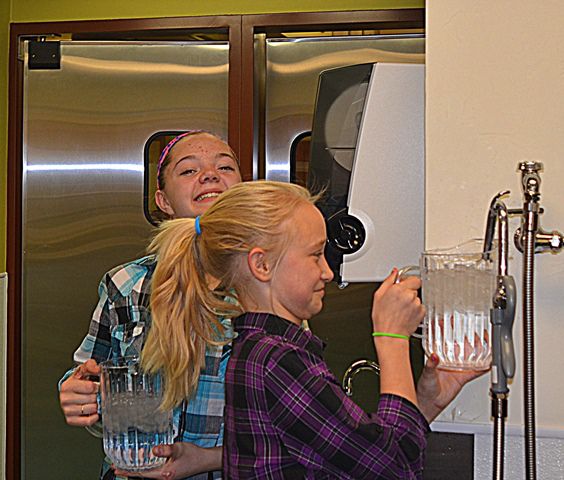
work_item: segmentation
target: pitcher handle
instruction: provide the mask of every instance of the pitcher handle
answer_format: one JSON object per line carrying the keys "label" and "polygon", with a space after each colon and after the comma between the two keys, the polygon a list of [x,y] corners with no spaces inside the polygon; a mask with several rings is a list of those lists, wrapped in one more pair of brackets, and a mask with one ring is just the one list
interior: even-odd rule
{"label": "pitcher handle", "polygon": [[406,266],[399,269],[398,272],[395,283],[399,283],[400,281],[404,279],[405,276],[409,276],[407,274],[414,271],[420,272],[420,267],[417,265],[408,265],[410,266]]}

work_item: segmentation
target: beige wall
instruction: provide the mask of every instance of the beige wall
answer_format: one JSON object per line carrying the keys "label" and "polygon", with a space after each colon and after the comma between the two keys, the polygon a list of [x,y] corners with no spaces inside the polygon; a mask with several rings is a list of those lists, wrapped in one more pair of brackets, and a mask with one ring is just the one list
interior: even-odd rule
{"label": "beige wall", "polygon": [[8,31],[10,22],[35,22],[126,18],[188,16],[228,14],[246,14],[292,12],[319,11],[367,10],[398,8],[420,8],[424,6],[424,0],[310,0],[306,2],[299,0],[270,0],[259,2],[252,0],[211,0],[204,2],[192,2],[185,0],[125,0],[121,1],[107,0],[80,2],[73,0],[0,0],[0,52],[4,53],[0,58],[0,272],[6,269],[6,204],[5,199],[7,126],[7,87]]}
{"label": "beige wall", "polygon": [[[511,190],[508,206],[519,207],[523,201],[517,168],[518,161],[537,160],[544,162],[541,191],[545,211],[540,223],[548,230],[564,230],[564,62],[564,31],[562,27],[564,3],[558,0],[544,0],[540,9],[538,3],[508,0],[435,0],[427,2],[426,183],[426,247],[430,248],[454,245],[469,238],[483,236],[487,207],[494,194],[505,189]],[[538,478],[562,478],[558,464],[564,456],[564,356],[561,351],[564,334],[563,310],[564,254],[556,256],[550,255],[536,256],[537,421],[540,434],[551,438],[543,439],[538,449],[541,468]],[[490,380],[487,376],[467,388],[441,417],[444,421],[490,426],[488,389]],[[509,415],[510,433],[515,434],[509,445],[507,478],[523,478],[523,455],[519,436],[522,432],[522,367],[519,359],[517,376],[511,390]],[[521,254],[512,248],[510,270],[519,285],[519,302],[521,298]],[[519,354],[521,349],[521,313],[519,305],[514,333]],[[485,459],[476,463],[481,468],[490,465],[491,448],[489,444],[482,449]],[[518,219],[510,222],[510,238],[518,225]],[[489,478],[487,468],[474,478]]]}

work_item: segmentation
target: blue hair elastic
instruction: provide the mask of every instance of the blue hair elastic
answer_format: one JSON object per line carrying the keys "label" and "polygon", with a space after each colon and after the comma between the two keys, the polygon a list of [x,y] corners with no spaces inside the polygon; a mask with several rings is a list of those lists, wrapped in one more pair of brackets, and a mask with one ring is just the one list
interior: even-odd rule
{"label": "blue hair elastic", "polygon": [[196,233],[198,236],[201,235],[200,217],[198,214],[195,219],[195,223],[194,225]]}

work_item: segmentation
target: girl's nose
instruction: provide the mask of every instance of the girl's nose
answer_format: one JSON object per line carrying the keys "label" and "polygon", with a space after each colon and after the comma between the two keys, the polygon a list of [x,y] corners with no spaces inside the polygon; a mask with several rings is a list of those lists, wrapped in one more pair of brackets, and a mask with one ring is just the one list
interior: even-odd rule
{"label": "girl's nose", "polygon": [[215,182],[219,180],[219,176],[215,170],[211,168],[207,168],[207,169],[202,170],[200,177],[200,181],[203,183],[211,182]]}
{"label": "girl's nose", "polygon": [[324,255],[323,254],[322,274],[322,278],[325,282],[329,283],[334,277],[334,273],[333,272],[329,266],[327,261]]}

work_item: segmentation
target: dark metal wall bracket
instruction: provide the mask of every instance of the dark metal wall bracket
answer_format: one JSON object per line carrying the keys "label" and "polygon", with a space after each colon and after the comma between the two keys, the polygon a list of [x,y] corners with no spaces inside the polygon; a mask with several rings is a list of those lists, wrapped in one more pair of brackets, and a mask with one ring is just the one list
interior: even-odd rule
{"label": "dark metal wall bracket", "polygon": [[31,70],[56,70],[60,69],[61,58],[60,45],[60,41],[38,41],[34,40],[29,42],[28,47],[28,68]]}

